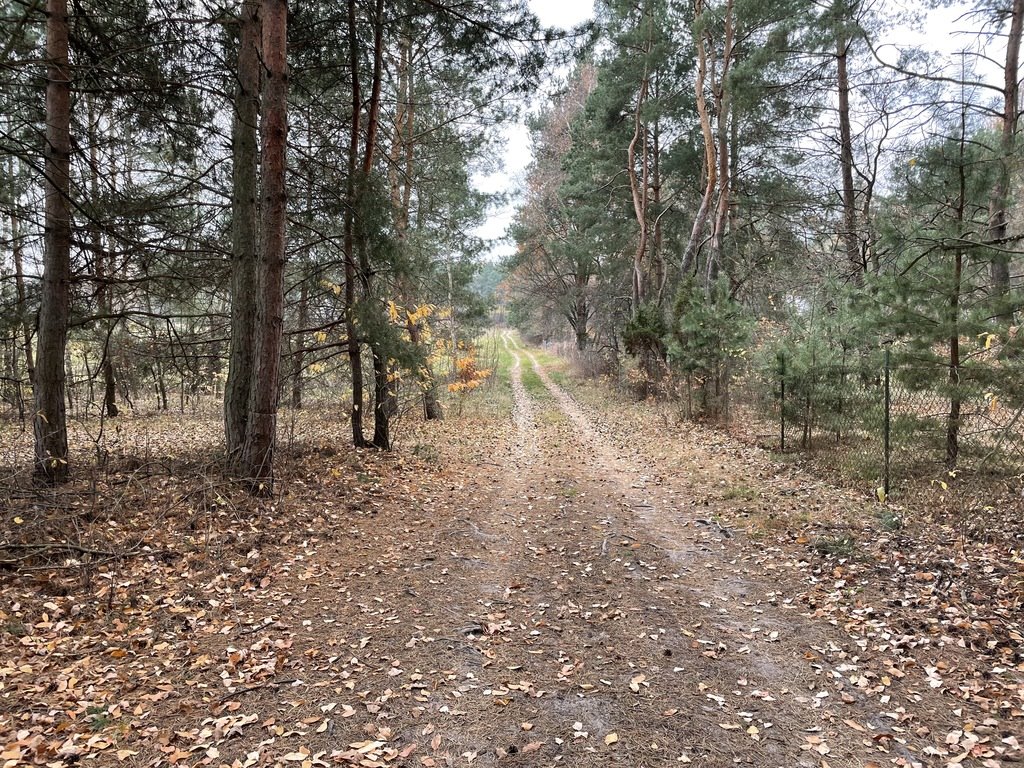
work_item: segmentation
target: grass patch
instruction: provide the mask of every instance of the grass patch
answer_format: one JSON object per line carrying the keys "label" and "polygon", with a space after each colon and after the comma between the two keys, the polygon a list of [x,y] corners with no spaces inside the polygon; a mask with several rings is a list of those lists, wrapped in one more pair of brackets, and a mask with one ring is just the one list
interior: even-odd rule
{"label": "grass patch", "polygon": [[545,407],[536,412],[536,419],[539,424],[551,426],[565,424],[569,424],[569,419],[559,408],[553,407]]}
{"label": "grass patch", "polygon": [[759,497],[759,492],[756,488],[742,484],[738,484],[726,488],[721,497],[724,500],[736,500],[751,501]]}
{"label": "grass patch", "polygon": [[521,373],[523,384],[528,394],[536,399],[550,399],[550,394],[538,374],[531,367],[523,366]]}
{"label": "grass patch", "polygon": [[564,386],[572,380],[571,376],[568,369],[568,362],[564,359],[540,349],[531,349],[531,352],[539,365],[547,374],[552,381],[560,386]]}
{"label": "grass patch", "polygon": [[476,339],[480,367],[493,369],[491,375],[482,385],[472,392],[461,394],[448,394],[445,413],[483,420],[499,419],[510,412],[512,404],[511,381],[511,369],[514,364],[514,356],[505,346],[499,333],[492,331]]}

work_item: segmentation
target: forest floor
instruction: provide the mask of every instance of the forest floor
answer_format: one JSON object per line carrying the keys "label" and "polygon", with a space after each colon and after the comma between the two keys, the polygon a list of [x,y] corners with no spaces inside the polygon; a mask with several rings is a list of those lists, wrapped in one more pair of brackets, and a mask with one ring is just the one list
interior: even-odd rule
{"label": "forest floor", "polygon": [[443,423],[413,425],[393,455],[344,450],[344,425],[326,426],[282,455],[281,496],[257,507],[240,490],[210,480],[201,460],[156,463],[125,454],[107,471],[47,499],[10,490],[0,557],[0,764],[170,766],[732,766],[865,768],[869,766],[1011,766],[1024,763],[1024,559],[1000,541],[973,542],[921,515],[872,503],[709,427],[675,423],[662,410],[614,400],[600,385],[573,380],[558,361],[503,336],[497,376]]}

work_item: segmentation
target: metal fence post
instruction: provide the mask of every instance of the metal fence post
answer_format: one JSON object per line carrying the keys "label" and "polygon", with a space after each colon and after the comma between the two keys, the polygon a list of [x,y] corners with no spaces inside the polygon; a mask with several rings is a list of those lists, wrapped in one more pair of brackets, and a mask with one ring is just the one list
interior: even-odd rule
{"label": "metal fence post", "polygon": [[785,356],[781,352],[778,357],[780,372],[780,451],[785,452],[785,430],[786,426],[785,415],[785,398],[786,394],[785,385]]}
{"label": "metal fence post", "polygon": [[890,348],[886,346],[884,354],[884,453],[883,488],[884,494],[887,499],[890,489],[891,432],[891,400],[890,377]]}

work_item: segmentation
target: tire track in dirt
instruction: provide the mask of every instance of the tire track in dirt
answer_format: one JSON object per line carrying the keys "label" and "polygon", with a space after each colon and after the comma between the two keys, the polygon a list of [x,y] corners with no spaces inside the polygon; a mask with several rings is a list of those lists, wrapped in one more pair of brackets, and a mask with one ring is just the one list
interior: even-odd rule
{"label": "tire track in dirt", "polygon": [[[843,673],[806,657],[808,647],[830,645],[832,628],[818,626],[796,612],[767,573],[751,573],[749,564],[740,560],[741,548],[754,546],[712,520],[698,516],[692,501],[670,483],[653,482],[643,469],[622,456],[622,446],[615,444],[567,392],[553,381],[530,351],[523,351],[557,405],[574,427],[589,478],[605,488],[606,495],[620,499],[622,511],[611,527],[635,548],[653,547],[670,562],[654,565],[659,558],[636,558],[635,563],[653,571],[669,566],[676,570],[669,579],[672,588],[651,589],[634,578],[634,602],[661,600],[663,612],[656,632],[672,646],[703,646],[693,668],[673,668],[719,706],[718,714],[731,722],[704,722],[706,743],[734,744],[732,756],[705,754],[702,765],[817,766],[825,753],[838,765],[861,766],[875,751],[854,739],[846,726],[835,727],[845,718],[878,724],[879,714],[858,710],[859,697],[847,697],[838,705],[826,688],[830,678],[843,678]],[[707,691],[731,687],[732,697]],[[746,697],[745,707],[733,704],[733,696]],[[910,757],[897,743],[892,751]],[[845,710],[841,718],[835,710]]]}
{"label": "tire track in dirt", "polygon": [[[446,724],[445,733],[465,754],[476,753],[475,765],[497,765],[532,746],[536,753],[523,765],[650,766],[690,761],[706,766],[747,765],[785,767],[818,764],[806,761],[794,731],[819,725],[811,695],[783,714],[776,703],[798,685],[805,689],[815,684],[774,665],[776,661],[750,652],[762,627],[732,626],[706,584],[694,584],[690,573],[703,542],[677,541],[673,550],[650,541],[656,536],[638,521],[656,509],[645,483],[566,394],[538,370],[568,421],[537,420],[538,405],[522,385],[521,369],[510,375],[515,401],[517,449],[510,452],[497,473],[476,473],[464,487],[474,487],[474,513],[468,523],[472,533],[449,574],[461,586],[447,592],[445,613],[459,618],[459,630],[448,632],[451,667],[462,680],[460,710],[465,717]],[[515,360],[522,360],[507,336],[504,341]],[[522,451],[535,452],[536,462],[521,461]]]}
{"label": "tire track in dirt", "polygon": [[536,459],[537,455],[537,446],[533,433],[536,423],[536,412],[532,398],[528,395],[522,379],[522,363],[521,358],[514,343],[510,343],[510,335],[506,332],[501,336],[506,350],[514,357],[514,362],[510,370],[510,379],[513,398],[512,415],[516,430],[516,437],[515,451],[516,457],[528,463]]}

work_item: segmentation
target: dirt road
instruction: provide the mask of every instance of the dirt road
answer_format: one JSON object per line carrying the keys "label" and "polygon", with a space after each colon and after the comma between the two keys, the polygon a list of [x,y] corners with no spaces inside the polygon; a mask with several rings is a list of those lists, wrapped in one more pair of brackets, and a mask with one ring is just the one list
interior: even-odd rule
{"label": "dirt road", "polygon": [[[1002,765],[995,758],[1016,758],[1020,713],[996,719],[931,685],[940,668],[927,639],[892,635],[884,622],[855,627],[807,601],[808,565],[764,556],[760,544],[719,518],[707,492],[720,473],[742,476],[748,467],[710,447],[691,445],[677,475],[643,463],[620,434],[552,381],[529,351],[505,335],[511,358],[511,429],[468,436],[478,461],[461,461],[433,480],[419,476],[397,520],[384,509],[340,535],[340,545],[354,535],[360,543],[346,572],[324,561],[337,545],[309,546],[306,597],[293,603],[293,588],[281,583],[293,627],[297,602],[314,631],[296,634],[292,654],[327,659],[312,681],[303,662],[291,720],[316,719],[329,689],[339,694],[327,702],[349,707],[318,739],[312,726],[301,732],[311,755],[360,765],[595,766],[734,766],[852,768],[875,766]],[[825,567],[835,589],[842,586],[841,568]],[[523,385],[530,370],[544,389]],[[949,722],[968,722],[966,730],[952,731]],[[854,609],[870,617],[874,609],[865,603]]]}
{"label": "dirt road", "polygon": [[656,426],[612,420],[602,408],[581,404],[550,378],[531,352],[505,335],[510,383],[488,394],[502,409],[425,428],[412,450],[394,455],[315,453],[304,458],[285,498],[258,518],[224,519],[230,530],[206,533],[204,549],[119,580],[88,607],[76,596],[35,598],[28,583],[12,609],[9,663],[0,668],[6,759],[50,765],[223,766],[618,766],[641,768],[669,765],[849,768],[932,765],[995,768],[1020,763],[1024,697],[1013,623],[970,618],[928,573],[908,570],[899,551],[877,562],[816,554],[806,545],[741,529],[730,493],[755,494],[762,505],[818,510],[839,504],[840,492],[805,477],[788,486],[768,459],[697,429],[660,434]]}
{"label": "dirt road", "polygon": [[[743,550],[750,543],[695,509],[683,483],[653,482],[642,467],[634,466],[567,393],[551,381],[527,350],[516,350],[512,378],[516,432],[513,447],[477,493],[467,565],[456,570],[458,613],[467,617],[474,654],[457,664],[459,675],[479,682],[472,714],[455,730],[462,747],[478,752],[479,764],[496,764],[503,755],[541,743],[527,764],[656,766],[669,764],[787,766],[858,766],[902,752],[890,742],[887,755],[871,737],[871,729],[890,735],[892,727],[858,695],[843,695],[834,684],[857,669],[853,662],[840,672],[809,650],[830,645],[834,628],[810,623],[767,574],[753,572]],[[541,409],[523,387],[521,365],[536,370],[561,418],[539,423],[535,414]],[[843,719],[855,721],[864,731],[853,730]]]}

